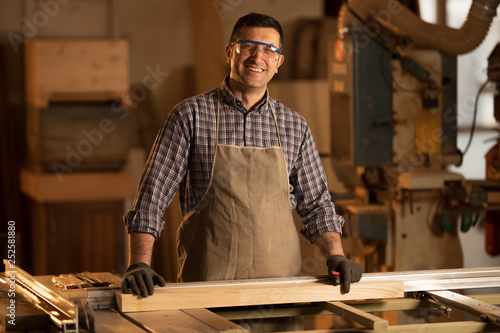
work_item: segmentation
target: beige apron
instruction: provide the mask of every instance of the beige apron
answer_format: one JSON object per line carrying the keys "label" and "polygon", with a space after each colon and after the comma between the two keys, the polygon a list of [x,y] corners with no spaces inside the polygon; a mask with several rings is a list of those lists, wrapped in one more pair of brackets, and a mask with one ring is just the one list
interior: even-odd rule
{"label": "beige apron", "polygon": [[178,266],[178,280],[183,282],[295,276],[301,275],[301,259],[298,233],[293,221],[289,197],[289,187],[287,167],[283,152],[274,110],[271,106],[280,146],[263,148],[253,147],[243,147],[219,144],[219,95],[217,111],[217,140],[210,182],[207,191],[196,207],[186,215],[177,232]]}

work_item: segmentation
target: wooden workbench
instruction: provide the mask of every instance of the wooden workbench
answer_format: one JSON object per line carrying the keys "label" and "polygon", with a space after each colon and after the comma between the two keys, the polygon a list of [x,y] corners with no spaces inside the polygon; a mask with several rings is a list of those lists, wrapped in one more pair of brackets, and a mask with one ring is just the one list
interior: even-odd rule
{"label": "wooden workbench", "polygon": [[[277,317],[330,315],[335,314],[355,323],[356,332],[484,332],[500,328],[500,308],[494,305],[500,303],[500,294],[491,294],[468,296],[456,293],[450,290],[477,288],[500,288],[500,267],[477,269],[461,269],[383,273],[367,273],[359,283],[352,284],[350,293],[345,294],[339,286],[332,286],[326,277],[307,277],[230,281],[185,283],[157,287],[153,296],[144,299],[131,295],[123,295],[115,285],[111,290],[87,289],[87,299],[91,299],[96,309],[91,309],[94,321],[95,332],[180,332],[200,332],[204,333],[225,332],[246,332],[230,320],[254,320]],[[386,319],[385,313],[400,311],[421,312],[426,309],[443,314],[462,312],[476,319],[456,320],[453,315],[441,322],[421,322],[402,325]],[[95,302],[99,297],[108,299],[110,295],[116,294],[118,310],[106,301]],[[333,332],[349,332],[344,330],[308,331],[320,333]],[[68,290],[78,299],[82,299],[78,292]],[[97,305],[109,304],[109,308],[98,309]],[[83,328],[78,332],[89,332]]]}

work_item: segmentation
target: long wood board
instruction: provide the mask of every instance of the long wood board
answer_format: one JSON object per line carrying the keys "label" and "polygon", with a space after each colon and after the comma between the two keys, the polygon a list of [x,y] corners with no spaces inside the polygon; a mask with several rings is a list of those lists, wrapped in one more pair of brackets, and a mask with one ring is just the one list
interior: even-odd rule
{"label": "long wood board", "polygon": [[299,280],[269,279],[261,282],[255,282],[251,280],[233,281],[226,283],[217,283],[217,282],[169,284],[164,287],[156,287],[154,295],[144,298],[133,295],[117,292],[117,303],[121,312],[157,311],[162,310],[208,308],[257,305],[333,301],[393,298],[404,297],[404,282],[393,280],[351,283],[350,293],[344,293],[339,286],[334,286],[327,280]]}

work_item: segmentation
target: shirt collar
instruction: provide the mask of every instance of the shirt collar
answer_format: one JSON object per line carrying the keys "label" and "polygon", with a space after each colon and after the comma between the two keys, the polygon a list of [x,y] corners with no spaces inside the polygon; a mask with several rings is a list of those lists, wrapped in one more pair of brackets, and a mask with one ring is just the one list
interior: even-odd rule
{"label": "shirt collar", "polygon": [[[228,105],[235,108],[244,107],[243,102],[235,96],[229,88],[228,84],[229,76],[227,76],[222,82],[220,86],[221,96],[222,101]],[[253,110],[261,113],[269,111],[269,92],[267,88],[265,94],[261,101],[255,106]]]}

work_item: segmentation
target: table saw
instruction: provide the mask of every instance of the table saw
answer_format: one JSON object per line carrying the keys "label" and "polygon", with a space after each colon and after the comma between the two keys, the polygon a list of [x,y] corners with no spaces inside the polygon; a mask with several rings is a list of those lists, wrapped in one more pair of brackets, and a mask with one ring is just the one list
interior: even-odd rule
{"label": "table saw", "polygon": [[[500,288],[500,267],[378,273],[366,273],[360,282],[352,285],[349,294],[343,293],[341,286],[332,286],[326,277],[305,276],[301,277],[168,284],[164,287],[156,287],[154,295],[145,299],[120,292],[120,278],[109,273],[85,273],[34,277],[15,265],[4,260],[6,268],[0,279],[0,287],[6,296],[2,296],[1,323],[0,331],[61,332],[247,332],[230,320],[243,319],[257,321],[263,318],[293,316],[338,315],[352,322],[355,332],[492,332],[500,330],[500,294],[482,294],[465,296],[464,291],[473,288]],[[403,324],[389,320],[385,314],[396,311],[417,312],[427,308],[447,315],[451,318],[446,321]],[[352,332],[354,331],[333,329],[307,332]],[[460,320],[453,319],[452,314],[461,313]]]}

